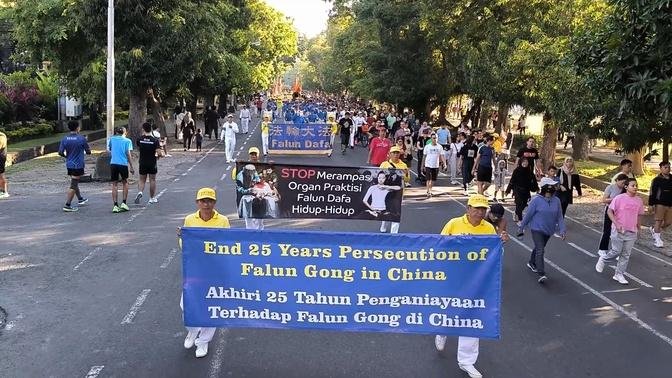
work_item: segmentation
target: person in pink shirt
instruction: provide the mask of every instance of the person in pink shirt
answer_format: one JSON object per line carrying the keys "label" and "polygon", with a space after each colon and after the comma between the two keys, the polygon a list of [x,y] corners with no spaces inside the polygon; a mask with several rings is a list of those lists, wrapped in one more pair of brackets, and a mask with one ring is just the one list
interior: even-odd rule
{"label": "person in pink shirt", "polygon": [[626,192],[618,195],[612,200],[608,207],[607,214],[612,221],[611,240],[611,248],[607,253],[600,255],[596,264],[595,269],[599,274],[603,271],[606,261],[612,260],[618,257],[618,260],[614,275],[612,279],[624,285],[628,285],[628,281],[624,277],[632,250],[637,239],[640,226],[639,216],[644,214],[644,207],[642,199],[637,194],[638,185],[636,179],[628,179],[625,184]]}
{"label": "person in pink shirt", "polygon": [[374,138],[370,141],[369,148],[370,149],[367,163],[373,166],[379,166],[384,161],[386,161],[392,144],[391,140],[386,137],[387,133],[387,129],[379,129],[378,136]]}

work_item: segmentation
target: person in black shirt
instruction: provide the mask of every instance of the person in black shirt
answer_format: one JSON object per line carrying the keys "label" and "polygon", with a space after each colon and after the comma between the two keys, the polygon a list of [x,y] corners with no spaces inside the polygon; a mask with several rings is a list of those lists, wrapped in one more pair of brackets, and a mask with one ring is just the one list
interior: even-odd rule
{"label": "person in black shirt", "polygon": [[137,141],[137,145],[139,152],[139,172],[138,191],[134,203],[139,204],[142,197],[146,181],[149,177],[150,191],[150,198],[148,203],[157,203],[156,192],[156,174],[158,170],[157,165],[157,157],[162,156],[163,152],[159,139],[151,135],[151,124],[147,122],[142,125],[143,131],[143,135]]}
{"label": "person in black shirt", "polygon": [[538,191],[538,186],[535,178],[532,172],[529,168],[529,161],[526,159],[520,159],[517,166],[513,172],[506,190],[506,194],[513,192],[515,203],[515,221],[519,223],[523,217],[523,211],[527,205],[531,197],[530,192],[534,192]]}
{"label": "person in black shirt", "polygon": [[424,155],[424,147],[426,146],[427,142],[431,140],[430,133],[430,127],[423,130],[423,134],[417,137],[416,144],[417,157],[418,161],[417,168],[418,175],[416,181],[423,181],[425,178],[424,171],[422,163]]}
{"label": "person in black shirt", "polygon": [[202,135],[201,130],[202,129],[198,128],[195,136],[196,144],[196,151],[198,152],[202,150],[203,133]]}
{"label": "person in black shirt", "polygon": [[345,117],[339,120],[339,125],[341,141],[341,150],[342,154],[345,154],[347,148],[349,143],[350,133],[352,132],[352,128],[353,122],[351,118],[351,113],[346,111]]}
{"label": "person in black shirt", "polygon": [[540,166],[539,155],[539,151],[534,147],[535,141],[534,137],[529,137],[526,142],[526,146],[520,149],[517,154],[517,159],[515,165],[520,166],[519,161],[522,157],[528,160],[528,168],[539,178],[544,175],[542,173],[542,169]]}
{"label": "person in black shirt", "polygon": [[464,145],[459,152],[460,161],[460,165],[463,179],[463,187],[466,196],[467,190],[468,185],[474,178],[472,174],[474,163],[474,161],[478,151],[478,146],[474,142],[474,136],[469,136],[466,141]]}

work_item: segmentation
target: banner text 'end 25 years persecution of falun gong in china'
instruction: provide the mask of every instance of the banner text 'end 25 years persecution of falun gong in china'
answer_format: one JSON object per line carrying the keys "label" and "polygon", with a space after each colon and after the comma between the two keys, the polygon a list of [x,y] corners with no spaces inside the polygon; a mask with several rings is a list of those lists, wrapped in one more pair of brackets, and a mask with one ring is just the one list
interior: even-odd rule
{"label": "banner text 'end 25 years persecution of falun gong in china'", "polygon": [[293,328],[347,331],[437,334],[491,338],[499,338],[501,290],[502,246],[498,236],[454,236],[407,234],[331,233],[307,231],[183,228],[184,320],[186,326],[217,327]]}

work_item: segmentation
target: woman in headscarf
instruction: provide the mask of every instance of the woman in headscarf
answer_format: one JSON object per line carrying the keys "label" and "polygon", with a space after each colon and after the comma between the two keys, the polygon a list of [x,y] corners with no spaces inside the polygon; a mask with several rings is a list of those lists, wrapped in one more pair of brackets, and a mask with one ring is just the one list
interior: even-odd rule
{"label": "woman in headscarf", "polygon": [[559,184],[558,190],[556,193],[561,202],[563,219],[565,215],[568,205],[573,203],[573,189],[576,189],[578,196],[582,195],[579,176],[575,169],[573,157],[566,157],[563,164],[557,175],[557,180]]}
{"label": "woman in headscarf", "polygon": [[184,151],[190,150],[191,146],[192,138],[195,133],[195,124],[192,118],[191,112],[187,112],[183,119],[183,126],[182,130],[183,136],[183,143]]}

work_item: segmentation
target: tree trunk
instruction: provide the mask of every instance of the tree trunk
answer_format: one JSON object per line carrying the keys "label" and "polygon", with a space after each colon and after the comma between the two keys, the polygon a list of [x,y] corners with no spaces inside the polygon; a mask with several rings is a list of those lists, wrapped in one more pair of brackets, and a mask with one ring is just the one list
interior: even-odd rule
{"label": "tree trunk", "polygon": [[168,135],[165,123],[165,120],[161,106],[161,98],[156,96],[154,90],[150,88],[147,93],[148,97],[148,101],[151,107],[153,116],[154,122],[158,127],[161,136],[167,138]]}
{"label": "tree trunk", "polygon": [[226,92],[219,95],[218,109],[218,113],[220,117],[220,118],[225,116],[227,112],[227,106],[226,102],[227,100],[227,96]]}
{"label": "tree trunk", "polygon": [[670,138],[671,137],[667,136],[663,138],[662,145],[662,161],[670,161],[669,158],[669,150]]}
{"label": "tree trunk", "polygon": [[644,172],[644,168],[643,170],[644,164],[642,150],[640,149],[638,150],[627,154],[626,158],[632,161],[632,173],[636,175],[642,175]]}
{"label": "tree trunk", "polygon": [[558,130],[558,126],[550,116],[544,115],[543,122],[543,141],[540,149],[541,165],[542,170],[544,171],[551,165],[555,165],[555,156]]}
{"label": "tree trunk", "polygon": [[147,109],[147,89],[144,89],[136,91],[131,91],[129,98],[129,109],[128,130],[128,134],[131,139],[134,140],[138,139],[142,134],[142,124],[146,121]]}
{"label": "tree trunk", "polygon": [[507,125],[508,119],[509,105],[500,103],[498,107],[498,119],[494,126],[496,134],[501,134],[502,130],[508,133],[508,129]]}
{"label": "tree trunk", "polygon": [[488,120],[489,116],[487,103],[484,101],[481,106],[481,107],[479,111],[479,124],[477,128],[474,129],[479,129],[483,130],[487,129],[488,125]]}
{"label": "tree trunk", "polygon": [[589,143],[589,139],[587,135],[583,133],[577,132],[574,140],[572,143],[572,158],[575,160],[586,160],[588,157]]}
{"label": "tree trunk", "polygon": [[446,114],[447,108],[447,104],[444,102],[442,102],[439,108],[439,113],[437,123],[439,125],[446,124],[447,122]]}

